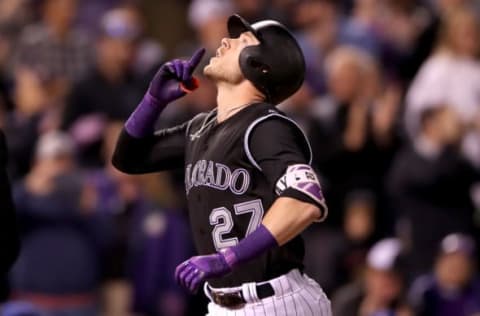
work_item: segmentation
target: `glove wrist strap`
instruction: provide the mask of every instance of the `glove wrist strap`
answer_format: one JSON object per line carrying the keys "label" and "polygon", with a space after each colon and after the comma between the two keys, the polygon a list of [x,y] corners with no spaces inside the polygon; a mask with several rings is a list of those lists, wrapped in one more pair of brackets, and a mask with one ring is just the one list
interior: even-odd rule
{"label": "glove wrist strap", "polygon": [[251,260],[256,257],[273,248],[278,246],[278,243],[270,231],[262,224],[258,228],[242,240],[235,246],[223,249],[219,252],[224,256],[225,260],[230,267],[233,268],[246,262]]}

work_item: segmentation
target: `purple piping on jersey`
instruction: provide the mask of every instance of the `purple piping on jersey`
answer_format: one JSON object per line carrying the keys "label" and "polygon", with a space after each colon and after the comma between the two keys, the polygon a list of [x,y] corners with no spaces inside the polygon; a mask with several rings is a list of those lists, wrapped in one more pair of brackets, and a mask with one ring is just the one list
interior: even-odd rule
{"label": "purple piping on jersey", "polygon": [[256,125],[265,120],[271,117],[279,117],[284,119],[288,121],[297,127],[300,131],[304,137],[309,150],[309,158],[308,165],[311,165],[313,157],[312,150],[309,140],[305,133],[301,128],[295,121],[290,118],[285,116],[278,113],[271,113],[257,119],[250,124],[245,133],[244,138],[244,149],[246,153],[247,157],[254,167],[255,166],[258,170],[262,171],[261,167],[257,163],[252,154],[249,147],[249,141],[250,135]]}
{"label": "purple piping on jersey", "polygon": [[305,170],[309,170],[313,169],[308,165],[305,165],[301,164],[303,165],[295,166],[290,170],[290,172],[294,171]]}
{"label": "purple piping on jersey", "polygon": [[223,255],[228,265],[232,268],[238,265],[240,265],[262,254],[272,248],[278,246],[278,243],[274,237],[268,229],[262,224],[258,228],[242,240],[235,246],[229,248],[223,249],[220,251]]}
{"label": "purple piping on jersey", "polygon": [[141,138],[153,133],[155,123],[161,111],[164,109],[165,105],[159,102],[152,96],[147,92],[142,100],[135,110],[130,116],[125,124],[125,129],[129,135],[137,138]]}

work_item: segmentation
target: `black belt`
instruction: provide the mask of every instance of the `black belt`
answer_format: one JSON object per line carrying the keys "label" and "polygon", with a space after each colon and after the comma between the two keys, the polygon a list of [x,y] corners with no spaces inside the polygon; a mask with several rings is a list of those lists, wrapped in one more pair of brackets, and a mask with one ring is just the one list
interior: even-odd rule
{"label": "black belt", "polygon": [[[247,303],[244,298],[241,290],[236,291],[227,293],[220,291],[215,291],[208,287],[212,300],[212,301],[218,305],[229,308],[240,308]],[[275,294],[274,290],[270,283],[264,283],[256,286],[257,295],[259,299],[263,299],[271,296]]]}

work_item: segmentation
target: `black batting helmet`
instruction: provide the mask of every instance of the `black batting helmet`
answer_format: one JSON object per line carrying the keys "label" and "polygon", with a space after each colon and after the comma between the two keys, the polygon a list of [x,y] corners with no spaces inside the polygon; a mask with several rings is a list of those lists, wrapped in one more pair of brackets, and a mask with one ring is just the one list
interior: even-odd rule
{"label": "black batting helmet", "polygon": [[297,91],[303,83],[305,71],[305,63],[303,54],[297,42],[293,36],[283,24],[273,20],[265,20],[257,22],[251,25],[244,19],[238,15],[231,15],[228,21],[228,30],[230,37],[237,38],[241,33],[249,31],[253,33],[260,43],[259,45],[247,46],[240,52],[239,62],[241,70],[246,79],[252,82],[255,87],[266,95],[267,101],[276,104],[281,102]]}

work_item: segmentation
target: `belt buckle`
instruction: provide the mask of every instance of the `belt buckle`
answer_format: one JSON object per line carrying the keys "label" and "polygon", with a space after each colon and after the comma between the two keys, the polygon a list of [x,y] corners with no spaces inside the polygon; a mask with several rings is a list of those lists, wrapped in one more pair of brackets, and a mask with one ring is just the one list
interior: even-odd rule
{"label": "belt buckle", "polygon": [[218,305],[229,308],[234,309],[242,308],[245,304],[245,301],[242,296],[240,292],[235,293],[215,292],[212,291],[212,298],[214,302]]}

